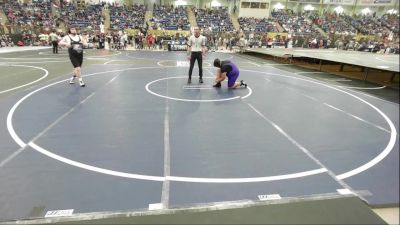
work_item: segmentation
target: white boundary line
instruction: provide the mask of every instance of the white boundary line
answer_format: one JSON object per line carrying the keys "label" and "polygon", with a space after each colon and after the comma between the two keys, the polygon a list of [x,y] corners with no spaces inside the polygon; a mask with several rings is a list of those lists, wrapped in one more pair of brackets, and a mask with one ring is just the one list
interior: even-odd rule
{"label": "white boundary line", "polygon": [[117,56],[122,54],[122,52],[118,51],[117,52],[117,53],[109,55],[100,55],[92,56],[88,56],[86,57],[95,58],[102,58],[106,57]]}
{"label": "white boundary line", "polygon": [[[53,55],[55,56],[59,55],[63,57],[49,58],[45,58],[39,57],[41,58],[35,57],[36,58],[28,57],[24,58],[8,57],[0,57],[0,59],[3,59],[8,60],[6,59],[13,60],[26,60],[24,59],[31,60],[41,60],[46,59],[55,60],[63,58],[66,56],[68,56],[68,54],[55,54]],[[117,53],[108,55],[95,55],[93,56],[89,55],[89,56],[84,54],[84,57],[87,58],[102,58],[106,57],[117,56],[122,54],[122,52],[118,51]],[[52,55],[54,54],[49,54],[45,54],[41,52],[37,53],[40,55]]]}
{"label": "white boundary line", "polygon": [[252,90],[248,85],[247,88],[249,91],[249,93],[245,96],[241,97],[241,99],[245,99],[251,95],[253,91]]}
{"label": "white boundary line", "polygon": [[156,60],[160,61],[164,59],[155,59],[154,57],[152,58],[146,58],[140,57],[130,56],[127,51],[126,56],[127,57],[132,59],[143,60],[152,60],[152,61]]}
{"label": "white boundary line", "polygon": [[[159,60],[161,61],[157,61],[157,65],[162,67],[167,66],[162,64],[165,62],[177,62],[180,60]],[[211,63],[207,62],[204,62],[203,60],[203,64],[205,63],[207,64],[206,67],[211,67]],[[175,66],[178,67],[190,67],[190,65],[187,66]],[[190,62],[183,60],[182,59],[182,63],[184,61],[189,63],[190,64]]]}
{"label": "white boundary line", "polygon": [[299,143],[292,137],[286,132],[277,124],[265,116],[251,104],[250,103],[246,103],[250,108],[254,110],[257,114],[271,125],[282,135],[311,159],[315,163],[323,169],[325,169],[329,176],[330,176],[341,185],[343,186],[341,187],[347,188],[351,190],[351,187],[349,186],[341,180],[338,180],[338,179],[334,173],[330,170],[317,158],[306,148]]}
{"label": "white boundary line", "polygon": [[183,89],[189,90],[193,90],[191,89],[196,90],[210,90],[215,88],[212,87],[206,87],[208,86],[204,87],[194,87],[184,86]]}
{"label": "white boundary line", "polygon": [[205,183],[245,183],[260,182],[273,181],[291,179],[297,178],[314,175],[327,172],[326,168],[322,168],[318,169],[290,174],[271,176],[265,177],[240,178],[203,178],[185,177],[171,176],[165,178],[172,181],[188,182]]}
{"label": "white boundary line", "polygon": [[[165,61],[164,59],[154,58],[155,57],[150,58],[138,57],[129,55],[127,51],[126,53],[126,57],[133,59],[144,60],[152,60]],[[211,64],[213,63],[213,60],[203,59],[203,63],[209,63],[211,68]],[[233,57],[235,56],[231,55],[227,58],[220,58],[220,60],[228,60],[233,59]],[[223,54],[232,54],[230,53],[220,53]],[[212,54],[213,53],[208,53],[207,56],[210,54]],[[166,60],[169,61],[175,61],[173,60]],[[185,53],[185,57],[187,57],[186,55]],[[182,61],[184,61],[183,59]]]}
{"label": "white boundary line", "polygon": [[372,167],[378,163],[386,157],[393,149],[396,143],[397,131],[393,123],[388,116],[375,106],[363,99],[351,93],[345,91],[333,86],[313,80],[290,76],[260,71],[242,69],[242,71],[254,72],[264,74],[291,78],[308,82],[321,85],[329,88],[343,93],[355,98],[369,106],[376,111],[385,119],[388,124],[390,128],[390,138],[388,143],[384,150],[374,158],[368,162],[350,171],[349,171],[336,176],[340,180],[345,179],[360,173]]}
{"label": "white boundary line", "polygon": [[2,161],[0,163],[0,168],[2,167],[17,156],[18,155],[26,149],[25,147],[21,147],[16,151],[14,152]]}
{"label": "white boundary line", "polygon": [[[34,58],[30,57],[23,57],[17,58],[13,57],[7,58],[9,57],[0,57],[0,59],[9,60],[45,60],[43,59],[50,60],[48,59],[53,60],[57,60],[57,58],[45,58],[39,57],[41,58],[37,57]],[[61,58],[65,58],[63,57],[58,57]]]}
{"label": "white boundary line", "polygon": [[[58,55],[63,56],[68,56],[68,52],[64,52],[55,54],[51,52],[40,52],[37,54],[42,55],[47,55],[47,56],[51,55],[58,56]],[[86,53],[85,50],[84,53]]]}
{"label": "white boundary line", "polygon": [[[170,170],[171,162],[170,158],[171,154],[170,135],[170,128],[169,123],[170,125],[169,112],[169,100],[167,99],[166,98],[165,103],[164,126],[164,173],[164,177],[170,176]],[[170,190],[170,182],[169,180],[165,180],[162,185],[161,202],[163,208],[169,208]],[[166,89],[168,94],[169,87],[169,83],[167,79],[167,85]]]}
{"label": "white boundary line", "polygon": [[314,101],[318,101],[315,97],[302,93],[300,93],[301,95],[305,97]]}
{"label": "white boundary line", "polygon": [[19,67],[25,67],[38,69],[43,71],[46,73],[43,76],[36,80],[26,84],[22,85],[9,89],[1,91],[0,90],[0,94],[1,94],[18,89],[35,83],[38,82],[43,79],[47,77],[49,73],[48,70],[45,69],[41,67],[30,66],[26,65],[10,65],[8,66]]}
{"label": "white boundary line", "polygon": [[383,99],[369,94],[359,91],[351,89],[346,89],[346,87],[342,86],[343,87],[339,87],[344,89],[348,91],[349,91],[362,95],[366,96],[373,99],[383,101],[387,103],[399,105],[399,104],[394,102]]}
{"label": "white boundary line", "polygon": [[152,176],[150,176],[135,174],[120,172],[115,171],[92,166],[82,163],[71,160],[50,152],[46,150],[32,142],[31,142],[27,144],[36,150],[41,153],[49,157],[65,163],[73,166],[88,170],[99,173],[111,175],[121,177],[137,179],[145,180],[160,181],[164,181],[165,179],[164,177]]}
{"label": "white boundary line", "polygon": [[[351,92],[366,96],[370,98],[371,98],[382,101],[392,104],[394,104],[398,105],[398,103],[396,103],[377,97],[372,95],[366,94],[366,93],[351,89],[346,89],[345,85],[339,88],[341,88],[345,89],[347,91],[351,91]],[[288,74],[294,74],[289,71],[286,71],[275,67],[271,67],[275,70],[278,70]],[[316,81],[321,81],[319,80],[311,77],[307,77],[308,79]]]}
{"label": "white boundary line", "polygon": [[[100,173],[116,176],[137,179],[159,181],[172,180],[170,181],[217,183],[232,183],[255,182],[259,182],[275,180],[289,179],[318,174],[319,173],[327,172],[325,168],[291,174],[275,176],[251,178],[202,178],[186,177],[168,176],[164,177],[156,176],[151,176],[114,171],[92,166],[71,160],[55,154],[39,146],[32,142],[27,143],[37,151],[52,158],[71,165],[81,168]],[[373,105],[359,97],[345,91],[316,81],[284,75],[270,73],[261,71],[243,70],[245,71],[277,76],[296,79],[324,86],[349,95],[368,105],[378,112],[387,122],[391,128],[390,139],[387,146],[380,154],[370,161],[357,168],[339,175],[335,177],[340,180],[353,176],[370,168],[385,158],[391,151],[395,145],[397,133],[396,129],[392,121],[381,111]],[[7,116],[7,128],[11,136],[17,144],[24,148],[27,144],[19,138],[14,129],[12,122],[13,115],[15,111],[22,102],[34,94],[44,89],[59,83],[67,81],[69,79],[65,79],[42,87],[28,94],[22,98],[12,107]],[[87,75],[84,77],[113,72],[130,70],[149,69],[157,69],[157,67],[143,67],[139,68],[131,68],[100,72]]]}
{"label": "white boundary line", "polygon": [[[136,179],[158,181],[167,181],[165,180],[176,181],[198,182],[211,183],[231,183],[254,182],[259,182],[276,180],[298,178],[300,177],[314,175],[320,173],[326,172],[324,168],[310,171],[306,171],[297,173],[282,175],[265,177],[247,178],[202,178],[184,177],[168,176],[164,177],[156,176],[151,176],[136,174],[120,172],[96,167],[71,160],[53,153],[31,142],[27,144],[19,138],[14,129],[12,123],[13,114],[19,105],[25,100],[34,94],[44,89],[57,84],[67,81],[69,79],[65,79],[42,87],[30,93],[19,100],[11,109],[7,117],[7,128],[14,141],[23,148],[24,148],[28,145],[37,151],[49,157],[70,165],[95,172],[121,177]],[[129,70],[148,69],[157,69],[157,67],[144,67],[140,68],[131,68],[94,73],[86,75],[84,77],[96,75]]]}
{"label": "white boundary line", "polygon": [[255,63],[250,61],[247,61],[247,63],[254,65],[258,67],[260,67],[260,64]]}
{"label": "white boundary line", "polygon": [[69,62],[69,60],[64,60],[62,61],[36,61],[38,62],[34,61],[32,61],[18,62],[20,61],[16,62],[18,61],[12,62],[7,62],[7,64],[22,63],[34,64],[41,63],[41,64],[46,63],[58,63],[65,62]]}
{"label": "white boundary line", "polygon": [[[184,79],[188,77],[184,76],[180,76],[178,77],[173,77],[161,78],[150,82],[146,84],[145,88],[148,93],[149,91],[149,93],[159,97],[168,99],[172,100],[188,102],[216,102],[227,101],[242,98],[246,98],[251,95],[252,92],[250,88],[249,87],[246,89],[249,89],[249,94],[243,97],[239,96],[231,97],[233,98],[215,99],[198,99],[200,100],[188,99],[176,98],[163,95],[156,93],[150,90],[150,86],[154,83],[164,80],[173,79]],[[203,77],[206,78],[213,79],[213,77]]]}
{"label": "white boundary line", "polygon": [[386,86],[376,87],[371,88],[357,87],[340,86],[336,86],[339,87],[343,88],[356,89],[361,89],[361,90],[365,89],[365,90],[369,89],[371,90],[382,89],[386,88]]}
{"label": "white boundary line", "polygon": [[[25,148],[26,144],[19,137],[16,133],[13,127],[12,122],[12,118],[15,111],[20,104],[25,100],[37,92],[49,87],[66,81],[70,79],[69,78],[64,80],[63,80],[52,83],[35,90],[26,95],[17,102],[10,110],[7,117],[7,128],[11,136],[18,145]],[[84,77],[90,76],[115,72],[122,72],[126,70],[135,70],[139,68],[126,68],[128,69],[123,69],[107,71],[99,72],[85,75]],[[153,68],[155,67],[143,67],[139,69],[144,69]]]}
{"label": "white boundary line", "polygon": [[328,107],[329,107],[335,110],[343,113],[358,120],[370,125],[376,128],[384,131],[390,134],[390,131],[386,129],[381,126],[375,124],[371,122],[365,120],[357,116],[340,109],[331,105],[327,103],[322,103],[325,105]]}
{"label": "white boundary line", "polygon": [[[346,86],[342,86],[336,85],[336,87],[339,87],[345,89],[346,91],[350,91],[361,95],[367,96],[367,97],[382,101],[392,104],[397,104],[398,106],[398,103],[395,103],[378,97],[371,95],[370,95],[366,93],[351,89],[349,88],[348,90]],[[273,69],[279,70],[286,73],[290,73],[291,72],[287,71],[277,68],[275,68]],[[307,77],[307,78],[313,80],[318,81],[320,80],[311,77]],[[295,74],[297,74],[296,72]]]}
{"label": "white boundary line", "polygon": [[105,65],[106,65],[116,60],[111,60],[109,61],[108,61],[102,64]]}
{"label": "white boundary line", "polygon": [[298,93],[303,96],[316,102],[322,103],[324,105],[332,109],[343,113],[355,119],[372,126],[376,128],[386,132],[390,134],[390,131],[386,129],[381,126],[368,121],[350,113],[336,107],[327,103],[319,101],[317,98],[313,97],[298,91],[296,89],[287,87],[287,89],[294,91],[297,93]]}

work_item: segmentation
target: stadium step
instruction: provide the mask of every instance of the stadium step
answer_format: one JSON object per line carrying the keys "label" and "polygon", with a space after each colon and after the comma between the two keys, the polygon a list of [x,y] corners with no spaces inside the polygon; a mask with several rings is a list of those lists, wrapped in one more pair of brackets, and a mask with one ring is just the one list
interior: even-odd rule
{"label": "stadium step", "polygon": [[109,9],[107,9],[103,8],[102,13],[103,18],[104,16],[104,28],[105,32],[109,32],[107,31],[109,30],[111,25],[110,18],[110,13]]}
{"label": "stadium step", "polygon": [[150,20],[153,16],[153,11],[146,11],[145,16],[144,22],[145,21],[144,23],[146,24],[147,21],[150,26],[154,25],[152,24],[154,23],[150,22]]}
{"label": "stadium step", "polygon": [[240,25],[239,23],[237,14],[232,14],[230,15],[232,23],[236,31],[239,31],[240,29]]}
{"label": "stadium step", "polygon": [[195,15],[192,9],[193,8],[187,7],[188,19],[191,26],[192,27],[196,27],[198,26],[197,23]]}
{"label": "stadium step", "polygon": [[283,27],[278,23],[280,22],[275,22],[275,25],[278,30],[278,32],[284,32],[285,31]]}
{"label": "stadium step", "polygon": [[5,24],[9,22],[8,21],[7,17],[4,12],[2,8],[0,8],[0,19],[2,28],[1,26],[0,31],[4,30],[4,33],[8,33],[8,29]]}

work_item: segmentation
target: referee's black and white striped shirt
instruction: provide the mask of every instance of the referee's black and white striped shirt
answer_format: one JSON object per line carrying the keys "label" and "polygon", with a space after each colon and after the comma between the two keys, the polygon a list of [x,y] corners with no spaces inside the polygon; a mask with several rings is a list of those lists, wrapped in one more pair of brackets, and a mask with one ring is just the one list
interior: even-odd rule
{"label": "referee's black and white striped shirt", "polygon": [[193,35],[189,38],[188,42],[188,46],[192,47],[191,48],[191,52],[201,52],[203,47],[206,45],[206,38],[204,36],[200,35],[198,36],[200,37],[196,37]]}

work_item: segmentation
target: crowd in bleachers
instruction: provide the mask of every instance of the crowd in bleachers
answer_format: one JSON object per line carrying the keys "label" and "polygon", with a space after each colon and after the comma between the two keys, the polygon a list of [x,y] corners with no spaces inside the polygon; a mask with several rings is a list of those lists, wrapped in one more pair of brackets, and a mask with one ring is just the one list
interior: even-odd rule
{"label": "crowd in bleachers", "polygon": [[398,36],[399,32],[399,19],[397,15],[391,15],[385,14],[381,17],[377,17],[376,14],[359,15],[355,15],[351,16],[343,14],[339,14],[335,12],[327,12],[322,15],[313,15],[309,17],[315,25],[320,27],[323,31],[327,33],[347,35],[354,35],[358,34],[365,35],[370,35],[387,36],[391,33]]}
{"label": "crowd in bleachers", "polygon": [[201,28],[205,29],[209,29],[210,31],[217,32],[233,31],[235,30],[228,12],[228,9],[225,7],[213,7],[215,8],[210,9],[212,8],[203,9],[193,8],[194,13],[195,13],[197,25]]}
{"label": "crowd in bleachers", "polygon": [[358,41],[354,39],[349,40],[345,40],[339,39],[334,44],[335,49],[344,50],[357,51],[372,52],[376,53],[377,52],[389,54],[390,53],[399,54],[399,44],[392,44],[394,43],[386,44],[382,41],[360,40]]}
{"label": "crowd in bleachers", "polygon": [[397,15],[384,14],[380,19],[381,25],[389,29],[389,31],[393,32],[395,34],[399,35],[400,29],[399,31],[400,25],[400,23],[399,16]]}
{"label": "crowd in bleachers", "polygon": [[[362,15],[350,17],[351,16],[346,16],[350,22],[352,26],[356,28],[359,32],[360,33],[364,35],[380,35],[378,36],[388,35],[391,29],[392,30],[398,34],[398,27],[399,25],[398,18],[396,19],[389,15],[384,15],[381,17],[376,17],[375,14],[373,15]],[[397,33],[396,31],[396,26],[397,28]]]}
{"label": "crowd in bleachers", "polygon": [[311,13],[294,13],[293,11],[273,10],[271,13],[272,17],[289,33],[305,33],[312,34],[317,32],[312,22],[309,18],[310,15],[314,15]]}
{"label": "crowd in bleachers", "polygon": [[278,32],[278,30],[275,25],[275,21],[272,19],[268,19],[264,18],[262,19],[251,17],[239,17],[238,22],[239,20],[240,28],[243,32]]}
{"label": "crowd in bleachers", "polygon": [[66,2],[63,4],[65,4],[61,9],[61,18],[69,25],[70,25],[82,28],[90,27],[93,29],[100,29],[100,24],[103,24],[102,10],[103,6],[101,4],[91,5],[86,5],[86,7],[80,9],[76,5],[71,3]]}
{"label": "crowd in bleachers", "polygon": [[399,21],[398,16],[394,16],[385,14],[381,17],[376,17],[376,14],[368,15],[363,15],[351,16],[343,14],[338,14],[335,12],[326,12],[322,15],[308,12],[304,13],[294,13],[291,11],[274,10],[271,14],[274,19],[289,33],[310,34],[318,33],[315,28],[318,27],[328,34],[354,35],[358,34],[367,35],[371,35],[388,36],[392,30],[394,35],[398,35],[399,31]]}
{"label": "crowd in bleachers", "polygon": [[351,25],[348,20],[348,18],[343,15],[335,13],[326,13],[321,16],[317,15],[313,15],[311,18],[315,24],[321,28],[324,32],[329,33],[338,34],[353,35],[357,34],[357,30],[353,27]]}
{"label": "crowd in bleachers", "polygon": [[173,6],[157,5],[158,6],[154,6],[153,13],[154,17],[149,20],[154,24],[151,27],[156,30],[190,30],[190,24],[188,20],[188,17],[187,8],[182,6],[174,7]]}
{"label": "crowd in bleachers", "polygon": [[110,16],[111,28],[115,30],[119,30],[131,28],[132,29],[138,29],[143,26],[145,17],[146,9],[146,7],[142,4],[136,4],[132,6],[118,6],[108,7],[110,10]]}
{"label": "crowd in bleachers", "polygon": [[370,15],[365,15],[361,16],[353,17],[347,16],[347,18],[352,21],[351,22],[352,26],[356,28],[361,34],[366,35],[374,35],[378,34],[383,35],[381,34],[385,32],[384,30],[385,28],[378,22],[376,18]]}
{"label": "crowd in bleachers", "polygon": [[10,36],[5,34],[1,35],[0,36],[0,47],[13,47],[14,45],[13,41],[12,41]]}
{"label": "crowd in bleachers", "polygon": [[9,22],[9,26],[16,27],[32,28],[35,27],[47,27],[53,25],[53,17],[51,11],[51,2],[48,0],[39,0],[32,3],[25,3],[21,4],[16,1],[11,1],[8,3],[4,3],[2,6],[3,11],[7,18]]}
{"label": "crowd in bleachers", "polygon": [[[240,35],[244,34],[249,46],[273,46],[275,42],[287,46],[313,48],[324,48],[333,47],[346,50],[374,51],[378,49],[396,49],[396,43],[392,43],[399,38],[399,16],[386,14],[382,16],[376,16],[376,14],[350,16],[333,12],[325,12],[321,15],[308,11],[295,13],[291,10],[272,10],[270,18],[261,19],[249,17],[242,17],[238,19],[240,30],[236,31],[232,23],[228,8],[222,7],[206,8],[202,9],[196,8],[189,9],[182,6],[153,5],[153,15],[148,24],[145,20],[146,6],[142,4],[136,4],[130,6],[106,3],[81,5],[80,6],[63,1],[57,6],[55,15],[52,14],[52,0],[38,0],[29,4],[16,1],[9,1],[0,6],[8,20],[4,27],[13,28],[13,32],[28,34],[30,38],[25,38],[27,44],[45,43],[39,40],[39,34],[45,34],[56,27],[55,18],[60,18],[65,24],[79,27],[83,30],[100,30],[101,25],[104,25],[104,19],[105,9],[109,9],[110,15],[110,28],[114,31],[121,31],[128,28],[140,29],[142,34],[135,36],[132,40],[136,46],[142,46],[138,40],[142,39],[142,43],[151,42],[156,42],[157,37],[151,37],[142,30],[152,29],[161,30],[190,30],[188,10],[193,10],[198,26],[207,34],[208,42],[213,49],[227,49],[236,44]],[[357,34],[372,35],[383,38],[390,37],[388,42],[381,42],[355,41],[352,37]],[[290,35],[288,40],[279,40],[266,39],[264,33],[279,32],[280,26]],[[2,37],[0,44],[11,45],[9,38]],[[322,29],[328,36],[324,38],[317,28]],[[104,37],[95,35],[94,39],[107,39]],[[2,25],[0,23],[0,32],[5,33]],[[15,27],[24,28],[19,30]]]}

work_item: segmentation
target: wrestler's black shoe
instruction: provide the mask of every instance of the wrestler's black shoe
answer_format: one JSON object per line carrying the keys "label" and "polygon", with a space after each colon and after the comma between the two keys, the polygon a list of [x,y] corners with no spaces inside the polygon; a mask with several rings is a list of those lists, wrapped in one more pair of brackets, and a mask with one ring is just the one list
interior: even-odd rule
{"label": "wrestler's black shoe", "polygon": [[220,88],[221,87],[221,83],[219,82],[214,85],[213,86],[213,87]]}
{"label": "wrestler's black shoe", "polygon": [[190,84],[191,84],[191,78],[188,78],[187,83]]}
{"label": "wrestler's black shoe", "polygon": [[245,86],[243,87],[247,88],[247,84],[243,82],[243,80],[240,81],[240,86]]}
{"label": "wrestler's black shoe", "polygon": [[203,79],[201,78],[199,78],[199,83],[203,83]]}

